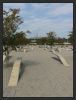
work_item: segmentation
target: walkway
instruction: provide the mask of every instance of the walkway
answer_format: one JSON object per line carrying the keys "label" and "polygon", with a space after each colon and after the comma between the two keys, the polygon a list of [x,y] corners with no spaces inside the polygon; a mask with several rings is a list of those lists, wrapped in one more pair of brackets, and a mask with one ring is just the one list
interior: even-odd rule
{"label": "walkway", "polygon": [[[66,59],[70,65],[69,67],[66,67],[57,60],[59,59],[56,59],[56,56],[50,52],[48,51],[50,50],[45,50],[42,48],[34,47],[33,49],[26,53],[22,52],[11,52],[10,57],[12,54],[12,57],[10,59],[10,64],[8,68],[5,66],[4,65],[3,72],[3,82],[4,80],[3,86],[4,84],[3,92],[3,96],[6,97],[6,96],[13,97],[44,97],[72,97],[73,95],[73,64],[72,57],[73,57],[72,53],[63,52]],[[21,56],[22,58],[21,72],[19,81],[17,87],[8,87],[8,83],[10,76],[10,74],[12,70],[12,62],[15,61],[16,58],[18,57]]]}

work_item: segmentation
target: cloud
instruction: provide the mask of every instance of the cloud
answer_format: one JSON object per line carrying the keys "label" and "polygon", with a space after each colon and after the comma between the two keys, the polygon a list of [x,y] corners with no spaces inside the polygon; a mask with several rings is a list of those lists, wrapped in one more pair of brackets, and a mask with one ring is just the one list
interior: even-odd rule
{"label": "cloud", "polygon": [[65,35],[67,35],[70,30],[71,30],[73,26],[73,21],[69,19],[71,18],[64,19],[60,22],[59,23],[59,19],[54,19],[54,20],[46,18],[36,18],[34,19],[26,20],[22,26],[22,28],[24,31],[28,30],[28,29],[32,31],[31,35],[34,36],[36,34],[40,34],[38,35],[43,34],[42,37],[43,35],[46,36],[46,33],[50,31],[52,31],[56,32],[57,35],[61,37],[65,37]]}
{"label": "cloud", "polygon": [[9,8],[7,9],[12,8],[16,8],[25,9],[26,5],[23,3],[3,3],[3,8]]}
{"label": "cloud", "polygon": [[31,37],[36,36],[38,34],[40,36],[46,36],[46,33],[50,31],[52,31],[56,32],[58,36],[62,37],[66,37],[70,30],[71,31],[73,27],[73,4],[71,3],[11,3],[13,4],[9,3],[5,3],[3,4],[4,8],[8,8],[9,9],[10,7],[15,8],[19,8],[21,9],[20,14],[21,18],[22,16],[24,20],[24,22],[21,26],[20,24],[20,29],[17,31],[21,30],[25,32],[29,29],[31,31],[32,31],[31,35],[28,35]]}
{"label": "cloud", "polygon": [[74,13],[73,12],[73,4],[65,4],[61,5],[59,7],[55,8],[54,9],[51,14],[53,14],[55,16],[66,15]]}

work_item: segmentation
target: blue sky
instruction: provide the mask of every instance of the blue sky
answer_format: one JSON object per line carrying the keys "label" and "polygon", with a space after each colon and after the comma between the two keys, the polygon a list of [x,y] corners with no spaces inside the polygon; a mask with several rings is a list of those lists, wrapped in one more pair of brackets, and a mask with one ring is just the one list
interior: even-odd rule
{"label": "blue sky", "polygon": [[46,36],[46,32],[47,33],[51,31],[52,31],[56,32],[57,36],[62,37],[68,37],[66,36],[70,33],[68,32],[71,31],[73,27],[73,4],[71,3],[4,3],[3,6],[4,9],[8,10],[10,8],[20,8],[20,15],[22,18],[24,22],[22,25],[21,24],[18,31],[22,31],[27,32],[25,31],[29,30],[33,33],[30,34],[27,34],[27,37]]}

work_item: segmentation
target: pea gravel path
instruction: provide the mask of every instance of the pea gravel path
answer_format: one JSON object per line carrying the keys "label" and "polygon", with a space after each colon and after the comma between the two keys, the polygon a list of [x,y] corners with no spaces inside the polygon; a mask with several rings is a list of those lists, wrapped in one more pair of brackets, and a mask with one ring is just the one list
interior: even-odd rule
{"label": "pea gravel path", "polygon": [[[7,67],[4,62],[3,71],[3,97],[72,97],[73,95],[73,55],[72,51],[61,51],[61,52],[67,61],[70,65],[69,67],[65,67],[60,61],[59,62],[56,56],[51,52],[50,53],[48,49],[44,50],[43,48],[35,47],[31,50],[28,52],[18,52],[12,51],[10,54],[9,64]],[[20,76],[18,84],[16,87],[8,87],[8,83],[12,69],[13,63],[15,61],[17,57],[22,57],[22,61],[21,68]]]}

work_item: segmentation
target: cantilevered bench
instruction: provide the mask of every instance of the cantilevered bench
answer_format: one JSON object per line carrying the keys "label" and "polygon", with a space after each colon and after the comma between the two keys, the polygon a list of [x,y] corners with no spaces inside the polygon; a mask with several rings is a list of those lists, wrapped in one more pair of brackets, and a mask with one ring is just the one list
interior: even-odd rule
{"label": "cantilevered bench", "polygon": [[62,55],[56,52],[54,51],[56,50],[52,50],[53,54],[55,54],[60,60],[63,64],[65,66],[69,66],[69,65],[63,57]]}
{"label": "cantilevered bench", "polygon": [[3,55],[3,63],[5,61],[6,57],[6,55]]}
{"label": "cantilevered bench", "polygon": [[8,85],[9,86],[16,86],[18,82],[19,75],[21,62],[21,58],[20,58],[16,60],[13,66],[13,67],[10,78]]}

